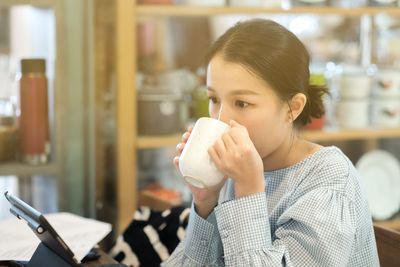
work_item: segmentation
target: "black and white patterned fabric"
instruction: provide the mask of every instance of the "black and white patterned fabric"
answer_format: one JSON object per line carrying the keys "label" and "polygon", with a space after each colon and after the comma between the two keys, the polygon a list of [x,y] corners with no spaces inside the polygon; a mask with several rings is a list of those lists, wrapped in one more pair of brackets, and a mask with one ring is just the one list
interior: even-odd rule
{"label": "black and white patterned fabric", "polygon": [[265,173],[266,188],[264,192],[241,198],[235,199],[233,182],[229,180],[221,193],[219,204],[206,220],[197,215],[192,205],[186,236],[168,260],[161,265],[166,267],[193,266],[257,266],[346,267],[376,267],[379,263],[371,217],[366,196],[361,184],[362,180],[350,160],[337,147],[326,147],[294,165],[286,168]]}
{"label": "black and white patterned fabric", "polygon": [[142,266],[147,267],[160,266],[160,263],[168,258],[185,235],[185,229],[188,223],[190,209],[183,207],[177,207],[160,212],[154,211],[147,207],[141,207],[135,213],[131,223],[118,238],[109,253],[113,258],[119,262],[133,267]]}

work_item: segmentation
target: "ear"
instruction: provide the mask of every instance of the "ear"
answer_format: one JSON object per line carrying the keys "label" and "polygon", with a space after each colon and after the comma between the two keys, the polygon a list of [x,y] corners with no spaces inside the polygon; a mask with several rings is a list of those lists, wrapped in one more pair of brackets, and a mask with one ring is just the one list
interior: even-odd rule
{"label": "ear", "polygon": [[306,96],[302,93],[297,93],[297,94],[293,96],[291,100],[289,100],[289,107],[288,114],[288,118],[291,122],[295,121],[298,116],[300,115],[303,110],[305,105],[306,105],[307,100]]}

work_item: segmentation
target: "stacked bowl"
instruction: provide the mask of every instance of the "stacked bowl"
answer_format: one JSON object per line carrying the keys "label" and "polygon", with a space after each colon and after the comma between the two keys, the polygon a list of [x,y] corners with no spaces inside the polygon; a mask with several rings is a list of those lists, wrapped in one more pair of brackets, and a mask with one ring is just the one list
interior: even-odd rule
{"label": "stacked bowl", "polygon": [[336,109],[337,121],[340,128],[367,128],[369,125],[369,115],[370,97],[372,81],[371,75],[368,72],[368,70],[360,67],[348,67],[343,69],[339,78],[339,101]]}
{"label": "stacked bowl", "polygon": [[372,92],[371,111],[371,122],[372,126],[380,128],[394,128],[400,126],[400,69],[390,68],[380,68],[376,73],[373,84]]}

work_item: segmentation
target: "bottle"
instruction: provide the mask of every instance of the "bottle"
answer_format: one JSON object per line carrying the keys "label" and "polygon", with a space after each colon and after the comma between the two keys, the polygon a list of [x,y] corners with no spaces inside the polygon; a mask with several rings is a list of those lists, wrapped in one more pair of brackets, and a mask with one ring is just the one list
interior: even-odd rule
{"label": "bottle", "polygon": [[45,73],[46,67],[44,59],[21,59],[21,67],[22,75],[20,81],[20,108],[21,112],[19,122],[19,146],[20,158],[22,162],[34,165],[48,162],[50,148],[49,143],[48,101],[47,80]]}

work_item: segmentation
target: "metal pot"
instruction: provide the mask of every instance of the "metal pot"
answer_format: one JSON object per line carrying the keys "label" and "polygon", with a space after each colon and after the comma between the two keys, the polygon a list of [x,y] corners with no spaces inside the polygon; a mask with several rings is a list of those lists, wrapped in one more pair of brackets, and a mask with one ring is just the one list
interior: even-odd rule
{"label": "metal pot", "polygon": [[182,93],[165,90],[155,89],[146,89],[144,90],[140,90],[138,96],[138,133],[144,135],[164,135],[178,133],[182,131],[182,121],[181,117],[183,101]]}

